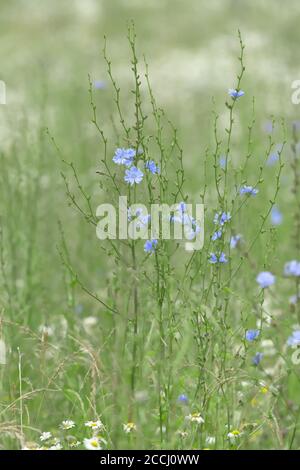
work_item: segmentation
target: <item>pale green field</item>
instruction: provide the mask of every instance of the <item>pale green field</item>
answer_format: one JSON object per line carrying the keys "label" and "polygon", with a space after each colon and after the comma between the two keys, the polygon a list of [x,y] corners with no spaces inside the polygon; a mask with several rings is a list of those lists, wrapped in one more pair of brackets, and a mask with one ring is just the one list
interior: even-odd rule
{"label": "pale green field", "polygon": [[[291,0],[283,7],[281,1],[203,0],[184,2],[177,0],[88,0],[39,2],[15,0],[0,3],[0,79],[6,83],[7,105],[0,105],[0,215],[1,219],[0,330],[0,448],[52,447],[58,438],[63,449],[84,448],[84,440],[94,435],[85,422],[100,419],[104,426],[95,432],[97,443],[106,449],[300,449],[299,422],[300,409],[297,346],[287,346],[287,339],[300,328],[300,302],[292,304],[289,297],[299,294],[300,277],[282,275],[286,261],[300,260],[300,170],[298,137],[300,106],[291,102],[291,82],[300,79],[299,46],[299,1]],[[200,201],[205,203],[205,242],[203,250],[191,256],[174,242],[160,242],[154,256],[145,256],[142,242],[99,242],[95,230],[97,206],[104,202],[116,203],[118,192],[147,205],[151,196],[157,202]],[[129,191],[120,168],[111,161],[116,147],[142,147],[145,156],[163,164],[161,174]],[[243,37],[245,71],[240,85],[246,95],[234,102],[231,130],[228,88],[235,88],[240,70],[238,28]],[[220,211],[230,211],[232,218],[216,246],[211,240],[214,215]],[[132,52],[126,35],[134,20],[141,87],[137,90],[131,62]],[[255,280],[261,271],[271,271],[276,277],[276,284],[262,291]],[[104,34],[107,38],[106,51],[120,94],[118,104],[103,55]],[[107,169],[103,163],[105,151],[101,135],[94,124],[88,76],[92,83],[92,100],[96,107],[97,124],[107,139]],[[208,260],[214,249],[225,251],[229,263],[213,265]],[[260,189],[256,197],[239,196],[239,188],[246,183]],[[275,205],[284,217],[280,226],[272,225],[271,210]],[[157,108],[153,109],[145,77],[146,63]],[[260,335],[254,342],[245,340],[245,331],[258,328]],[[242,243],[235,249],[230,249],[230,236],[242,233]],[[268,158],[284,145],[275,165],[267,165]],[[228,170],[220,168],[219,157],[228,151]],[[139,93],[145,120],[135,116]],[[193,413],[200,413],[205,423],[200,424],[186,418]],[[76,425],[64,431],[58,426],[68,418]],[[256,368],[251,359],[259,351],[264,357]],[[136,428],[126,434],[122,425],[132,421]],[[41,432],[51,432],[51,438],[41,442]],[[272,118],[275,122],[273,132],[268,132]],[[117,176],[102,176],[98,171]]]}

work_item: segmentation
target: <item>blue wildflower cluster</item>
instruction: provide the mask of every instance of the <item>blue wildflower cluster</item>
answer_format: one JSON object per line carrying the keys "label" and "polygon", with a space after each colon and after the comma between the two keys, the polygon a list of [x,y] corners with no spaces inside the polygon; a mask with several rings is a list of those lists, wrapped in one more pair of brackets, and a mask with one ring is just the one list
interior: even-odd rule
{"label": "blue wildflower cluster", "polygon": [[136,151],[134,149],[128,148],[129,149],[122,148],[117,148],[113,157],[113,162],[119,165],[131,166],[133,163],[134,159],[136,155]]}
{"label": "blue wildflower cluster", "polygon": [[[255,341],[259,336],[260,335],[260,331],[257,329],[249,329],[251,330],[247,330],[245,334],[245,338],[247,341],[251,343]],[[257,352],[252,358],[252,364],[257,367],[259,365],[263,358],[264,354],[260,352]]]}
{"label": "blue wildflower cluster", "polygon": [[174,214],[170,218],[170,222],[177,223],[184,226],[185,234],[186,238],[192,241],[200,231],[200,227],[198,224],[196,219],[190,215],[187,211],[187,207],[186,203],[182,201],[178,204]]}
{"label": "blue wildflower cluster", "polygon": [[228,262],[228,260],[224,252],[222,252],[218,254],[212,253],[211,254],[209,260],[211,264],[215,264],[217,263],[224,264]]}
{"label": "blue wildflower cluster", "polygon": [[219,212],[221,213],[217,213],[214,218],[214,224],[217,225],[224,226],[225,223],[230,221],[231,219],[231,214],[228,212]]}
{"label": "blue wildflower cluster", "polygon": [[128,221],[135,221],[137,226],[143,227],[148,225],[149,221],[150,223],[151,215],[149,214],[144,214],[143,210],[142,208],[138,208],[135,210],[130,209],[132,208],[128,208]]}
{"label": "blue wildflower cluster", "polygon": [[[226,224],[231,220],[231,216],[230,212],[220,212],[215,214],[213,221],[216,226],[216,229],[211,238],[212,241],[215,242],[221,239],[224,233],[225,227]],[[210,254],[209,262],[212,264],[218,264],[216,263],[225,264],[229,261],[228,260],[225,253],[221,252],[217,253],[214,252]]]}
{"label": "blue wildflower cluster", "polygon": [[[127,167],[124,178],[125,182],[130,185],[139,184],[143,181],[144,173],[134,164],[137,154],[136,150],[131,148],[117,148],[113,157],[112,161],[118,165],[123,165]],[[153,160],[150,160],[145,163],[145,169],[149,171],[153,174],[160,174],[160,169]]]}

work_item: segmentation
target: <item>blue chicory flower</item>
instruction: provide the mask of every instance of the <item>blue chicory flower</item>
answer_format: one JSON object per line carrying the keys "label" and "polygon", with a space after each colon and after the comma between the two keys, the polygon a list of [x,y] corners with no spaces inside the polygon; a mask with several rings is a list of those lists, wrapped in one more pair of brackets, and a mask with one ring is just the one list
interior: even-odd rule
{"label": "blue chicory flower", "polygon": [[296,305],[300,300],[300,294],[298,295],[294,295],[289,298],[289,303],[293,305]]}
{"label": "blue chicory flower", "polygon": [[270,154],[267,160],[267,165],[269,166],[273,166],[279,159],[279,154],[277,153],[273,153],[271,154]]}
{"label": "blue chicory flower", "polygon": [[266,271],[264,272],[260,272],[256,278],[257,283],[259,284],[262,289],[266,288],[274,284],[276,279],[276,277],[270,272]]}
{"label": "blue chicory flower", "polygon": [[228,261],[225,254],[222,252],[219,257],[219,263],[227,263]]}
{"label": "blue chicory flower", "polygon": [[245,93],[244,91],[240,90],[233,89],[229,89],[228,92],[228,93],[234,100],[239,98],[243,96]]}
{"label": "blue chicory flower", "polygon": [[285,264],[284,269],[284,274],[287,276],[293,276],[297,277],[300,276],[300,262],[295,260],[293,260]]}
{"label": "blue chicory flower", "polygon": [[251,329],[252,330],[247,330],[245,336],[247,341],[251,342],[258,338],[260,331],[259,330]]}
{"label": "blue chicory flower", "polygon": [[268,133],[266,134],[270,134],[272,133],[274,129],[274,125],[273,121],[268,120],[263,123],[263,128],[264,132]]}
{"label": "blue chicory flower", "polygon": [[249,186],[245,185],[240,188],[240,195],[247,194],[254,196],[260,191],[252,186]]}
{"label": "blue chicory flower", "polygon": [[113,162],[119,165],[131,166],[136,155],[136,151],[134,149],[130,148],[127,149],[123,148],[117,148],[113,157]]}
{"label": "blue chicory flower", "polygon": [[211,238],[212,241],[215,241],[221,238],[222,237],[222,233],[223,233],[221,229],[220,229],[215,232],[214,233]]}
{"label": "blue chicory flower", "polygon": [[177,209],[180,213],[184,213],[186,210],[186,203],[182,201],[182,202],[179,203]]}
{"label": "blue chicory flower", "polygon": [[95,89],[103,89],[107,86],[106,85],[105,81],[99,80],[94,80],[93,85]]}
{"label": "blue chicory flower", "polygon": [[226,264],[228,261],[226,257],[225,253],[222,252],[218,255],[214,253],[211,253],[210,256],[209,260],[211,264],[221,263],[222,264]]}
{"label": "blue chicory flower", "polygon": [[152,240],[147,240],[144,245],[144,251],[147,253],[153,254],[154,253],[158,243],[158,240],[154,239]]}
{"label": "blue chicory flower", "polygon": [[188,398],[185,394],[181,394],[177,397],[179,398],[177,399],[179,403],[185,404],[188,403]]}
{"label": "blue chicory flower", "polygon": [[264,353],[257,352],[252,359],[252,361],[253,365],[258,366],[261,361],[262,360],[264,355],[262,354]]}
{"label": "blue chicory flower", "polygon": [[290,346],[296,346],[300,344],[300,330],[295,330],[289,338],[288,337],[287,344]]}
{"label": "blue chicory flower", "polygon": [[137,168],[136,166],[133,166],[126,170],[124,178],[125,182],[126,182],[131,185],[141,183],[142,179],[143,179],[143,175],[142,171]]}
{"label": "blue chicory flower", "polygon": [[146,225],[150,222],[151,216],[150,214],[144,214],[143,210],[142,208],[138,208],[134,211],[133,211],[130,206],[128,209],[128,221],[132,221],[135,220],[137,225],[137,226],[141,226],[141,227]]}
{"label": "blue chicory flower", "polygon": [[220,156],[219,160],[219,164],[221,169],[225,169],[226,167],[226,156],[222,156],[224,155]]}
{"label": "blue chicory flower", "polygon": [[149,170],[152,174],[160,174],[160,169],[153,160],[150,160],[145,163],[145,168]]}
{"label": "blue chicory flower", "polygon": [[232,236],[230,240],[230,247],[233,249],[237,247],[242,237],[242,235],[238,234],[233,236]]}
{"label": "blue chicory flower", "polygon": [[274,206],[271,211],[271,221],[272,225],[276,226],[281,224],[283,219],[283,216],[280,210],[275,206]]}
{"label": "blue chicory flower", "polygon": [[231,220],[231,216],[230,212],[223,212],[221,213],[216,213],[214,217],[214,224],[216,225],[220,224],[219,225],[223,226],[225,223],[230,221]]}

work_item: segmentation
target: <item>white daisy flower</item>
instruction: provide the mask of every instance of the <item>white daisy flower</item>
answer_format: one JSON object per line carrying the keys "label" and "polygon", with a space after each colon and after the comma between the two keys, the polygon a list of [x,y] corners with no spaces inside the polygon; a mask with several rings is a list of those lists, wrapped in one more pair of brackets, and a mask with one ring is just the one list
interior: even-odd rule
{"label": "white daisy flower", "polygon": [[83,442],[84,445],[87,450],[102,450],[102,448],[100,444],[100,440],[96,437],[95,437],[88,439],[89,438],[85,438]]}
{"label": "white daisy flower", "polygon": [[75,422],[71,420],[65,420],[60,424],[60,428],[64,430],[68,430],[74,427],[75,427]]}
{"label": "white daisy flower", "polygon": [[129,423],[123,424],[123,429],[126,434],[128,434],[134,431],[136,431],[136,427],[135,423],[131,422],[127,422]]}
{"label": "white daisy flower", "polygon": [[40,436],[40,440],[42,441],[46,441],[52,437],[52,436],[51,432],[43,432]]}
{"label": "white daisy flower", "polygon": [[85,422],[85,426],[90,428],[94,430],[95,431],[97,431],[104,428],[104,426],[100,419],[95,421],[89,421]]}
{"label": "white daisy flower", "polygon": [[197,413],[193,413],[186,416],[186,420],[190,421],[191,422],[198,423],[196,424],[200,425],[204,423],[204,419],[202,417],[200,413],[196,412]]}

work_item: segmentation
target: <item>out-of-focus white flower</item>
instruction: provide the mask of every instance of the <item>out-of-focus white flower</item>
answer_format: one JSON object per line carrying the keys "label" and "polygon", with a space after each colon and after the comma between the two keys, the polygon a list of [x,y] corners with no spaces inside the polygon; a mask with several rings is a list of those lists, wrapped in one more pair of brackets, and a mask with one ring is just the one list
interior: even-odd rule
{"label": "out-of-focus white flower", "polygon": [[46,441],[50,439],[52,436],[51,432],[43,432],[40,436],[40,440],[42,441]]}
{"label": "out-of-focus white flower", "polygon": [[135,395],[134,397],[137,402],[144,402],[148,400],[148,392],[143,390],[139,391],[137,391],[136,390]]}
{"label": "out-of-focus white flower", "polygon": [[42,335],[47,336],[52,336],[54,332],[53,328],[50,326],[44,325],[40,325],[39,327],[39,331]]}
{"label": "out-of-focus white flower", "polygon": [[93,316],[90,316],[83,319],[83,326],[88,333],[91,333],[93,329],[96,325],[98,323],[98,319],[97,318]]}
{"label": "out-of-focus white flower", "polygon": [[261,347],[265,356],[272,356],[276,354],[276,349],[275,349],[273,341],[269,339],[266,339],[261,341]]}
{"label": "out-of-focus white flower", "polygon": [[245,381],[241,381],[241,385],[244,389],[245,388],[249,387],[250,383],[251,382]]}

